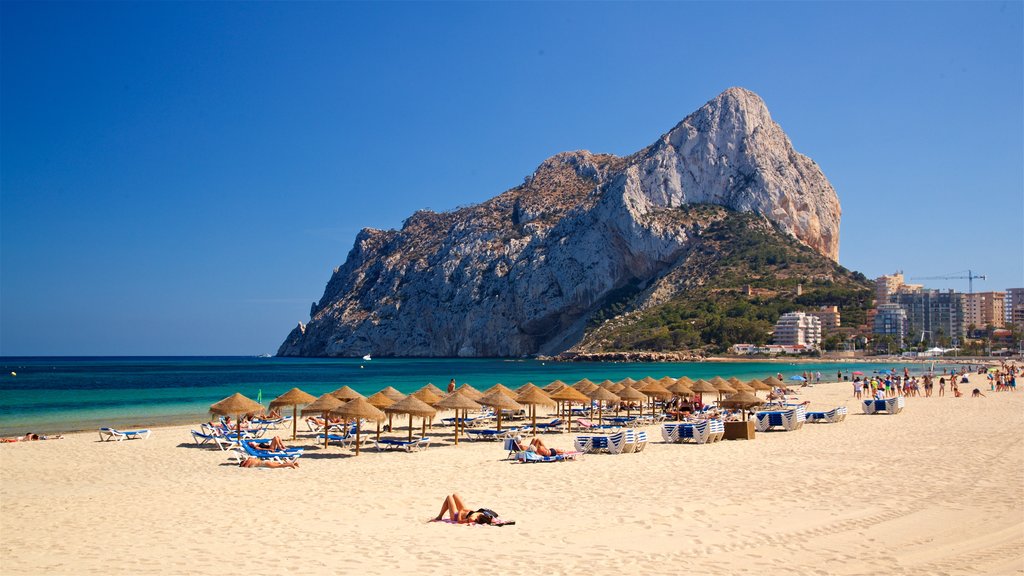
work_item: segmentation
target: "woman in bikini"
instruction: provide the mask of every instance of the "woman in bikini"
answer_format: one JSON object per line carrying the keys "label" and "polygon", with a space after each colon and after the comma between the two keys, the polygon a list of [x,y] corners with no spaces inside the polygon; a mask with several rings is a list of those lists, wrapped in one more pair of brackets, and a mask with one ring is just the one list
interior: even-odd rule
{"label": "woman in bikini", "polygon": [[460,524],[491,524],[494,518],[480,510],[473,511],[467,507],[458,494],[452,494],[444,500],[441,510],[437,516],[430,521],[441,521],[447,512],[450,520],[454,521]]}

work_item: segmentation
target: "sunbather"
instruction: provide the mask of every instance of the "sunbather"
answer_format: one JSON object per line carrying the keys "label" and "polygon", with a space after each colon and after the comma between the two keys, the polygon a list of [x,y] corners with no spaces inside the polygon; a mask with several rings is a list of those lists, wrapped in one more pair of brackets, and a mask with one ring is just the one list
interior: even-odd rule
{"label": "sunbather", "polygon": [[300,465],[297,460],[286,461],[266,460],[254,457],[247,457],[239,463],[240,467],[247,468],[265,467],[268,468],[296,468]]}
{"label": "sunbather", "polygon": [[0,442],[5,443],[45,440],[52,439],[62,439],[64,435],[54,435],[50,436],[44,435],[40,435],[33,433],[27,433],[24,436],[7,438],[0,439]]}
{"label": "sunbather", "polygon": [[499,525],[513,523],[500,520],[496,513],[488,509],[471,510],[464,503],[458,494],[452,494],[444,500],[441,510],[437,516],[431,520],[432,522],[441,521],[447,512],[449,519],[461,524],[488,524]]}
{"label": "sunbather", "polygon": [[288,448],[284,444],[280,436],[274,436],[269,443],[249,443],[255,450],[275,451],[284,451]]}
{"label": "sunbather", "polygon": [[525,451],[535,452],[543,456],[551,456],[559,454],[566,454],[565,450],[546,447],[543,442],[539,437],[534,437],[526,448]]}

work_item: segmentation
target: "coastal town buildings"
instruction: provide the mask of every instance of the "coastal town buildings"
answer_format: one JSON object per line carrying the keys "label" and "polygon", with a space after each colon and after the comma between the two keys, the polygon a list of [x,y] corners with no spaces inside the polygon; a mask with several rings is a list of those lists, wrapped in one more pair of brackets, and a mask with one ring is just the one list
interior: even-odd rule
{"label": "coastal town buildings", "polygon": [[827,335],[836,331],[841,325],[841,315],[838,306],[822,306],[819,310],[807,312],[807,314],[816,317],[820,321],[822,334]]}
{"label": "coastal town buildings", "polygon": [[1020,325],[1024,328],[1024,288],[1010,288],[1006,290],[1005,311],[1005,318],[1006,322]]}
{"label": "coastal town buildings", "polygon": [[902,270],[893,274],[880,276],[875,281],[875,298],[876,306],[880,306],[889,303],[889,299],[890,295],[895,293],[900,287],[904,285],[904,276]]}
{"label": "coastal town buildings", "polygon": [[874,318],[873,331],[874,334],[881,337],[890,336],[898,348],[902,348],[907,334],[907,315],[906,311],[902,305],[893,303],[883,304],[877,307],[877,312]]}
{"label": "coastal town buildings", "polygon": [[1006,292],[979,292],[964,295],[964,324],[968,327],[973,325],[977,330],[990,326],[996,328],[1004,327]]}
{"label": "coastal town buildings", "polygon": [[815,316],[802,312],[791,312],[782,315],[775,326],[774,335],[774,343],[783,346],[805,346],[811,348],[816,348],[820,346],[822,337],[821,321]]}
{"label": "coastal town buildings", "polygon": [[937,342],[940,337],[959,338],[964,336],[964,295],[951,290],[921,289],[910,291],[899,291],[891,297],[891,303],[900,304],[906,312],[907,320],[907,332],[924,341]]}

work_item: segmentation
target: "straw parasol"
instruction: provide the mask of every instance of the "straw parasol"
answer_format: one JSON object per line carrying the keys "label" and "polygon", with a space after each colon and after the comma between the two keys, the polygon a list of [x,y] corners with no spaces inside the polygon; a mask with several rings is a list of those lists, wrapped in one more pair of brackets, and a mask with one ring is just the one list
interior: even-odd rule
{"label": "straw parasol", "polygon": [[[379,409],[385,408],[394,404],[396,400],[389,396],[382,390],[374,394],[367,398],[367,402]],[[378,441],[380,438],[380,419],[376,423],[376,437]]]}
{"label": "straw parasol", "polygon": [[614,384],[608,388],[609,391],[616,394],[623,389],[629,387],[629,386],[620,383],[616,383]]}
{"label": "straw parasol", "polygon": [[549,394],[557,392],[563,389],[568,386],[566,383],[560,380],[556,380],[541,388],[544,392]]}
{"label": "straw parasol", "polygon": [[598,384],[598,386],[607,390],[610,390],[611,387],[616,385],[616,383],[610,380],[607,379]]}
{"label": "straw parasol", "polygon": [[482,392],[485,396],[489,395],[497,390],[499,390],[507,396],[512,397],[516,394],[514,391],[500,383],[498,383]]}
{"label": "straw parasol", "polygon": [[685,376],[683,376],[679,378],[678,377],[677,382],[681,382],[687,386],[691,388],[694,383],[695,382],[693,380]]}
{"label": "straw parasol", "polygon": [[749,392],[738,392],[718,402],[721,406],[743,410],[743,420],[747,421],[747,409],[756,406],[761,405],[765,402]]}
{"label": "straw parasol", "polygon": [[[641,402],[647,398],[642,392],[628,386],[624,386],[621,390],[616,393],[621,400],[630,402],[639,400]],[[627,403],[627,417],[631,411],[631,407]]]}
{"label": "straw parasol", "polygon": [[403,399],[407,396],[391,386],[387,386],[378,393],[380,393],[385,395],[396,402]]}
{"label": "straw parasol", "polygon": [[531,409],[532,428],[534,436],[536,433],[536,405],[552,406],[557,404],[544,391],[532,384],[528,383],[520,388],[520,392],[515,399],[517,403],[530,405]]}
{"label": "straw parasol", "polygon": [[597,385],[588,379],[584,378],[576,382],[571,387],[585,394],[589,392],[594,389]]}
{"label": "straw parasol", "polygon": [[629,377],[626,377],[618,382],[618,384],[629,387],[632,387],[636,382],[635,380]]}
{"label": "straw parasol", "polygon": [[445,396],[446,392],[435,385],[429,382],[421,389],[428,389],[435,394],[439,398]]}
{"label": "straw parasol", "polygon": [[738,392],[753,392],[754,388],[739,380],[735,378],[736,382],[731,381],[735,379],[729,379],[730,385]]}
{"label": "straw parasol", "polygon": [[727,381],[716,375],[710,382],[719,394],[719,401],[721,401],[724,395],[738,392]]}
{"label": "straw parasol", "polygon": [[647,396],[650,404],[652,415],[654,415],[654,398],[665,399],[672,397],[672,392],[667,389],[658,381],[652,381],[639,390],[642,393]]}
{"label": "straw parasol", "polygon": [[330,393],[344,403],[356,398],[363,398],[365,397],[347,385],[345,385]]}
{"label": "straw parasol", "polygon": [[752,379],[746,384],[753,389],[755,396],[757,391],[770,391],[771,387],[760,380],[756,379]]}
{"label": "straw parasol", "polygon": [[296,387],[279,396],[270,402],[271,409],[278,407],[289,406],[293,406],[293,433],[292,440],[295,440],[297,435],[298,405],[303,405],[314,401],[315,397],[303,391]]}
{"label": "straw parasol", "polygon": [[785,388],[785,383],[774,376],[770,376],[770,377],[763,379],[762,382],[767,385],[771,388],[781,387]]}
{"label": "straw parasol", "polygon": [[603,423],[603,415],[602,411],[603,405],[612,402],[617,402],[620,400],[619,396],[600,386],[599,386],[586,395],[593,401],[598,402],[598,409],[599,425]]}
{"label": "straw parasol", "polygon": [[681,397],[688,397],[693,395],[694,393],[686,384],[678,380],[671,385],[666,387],[670,392]]}
{"label": "straw parasol", "polygon": [[328,447],[329,440],[328,427],[328,421],[329,413],[341,407],[344,403],[332,394],[328,393],[319,397],[313,402],[309,404],[302,410],[302,414],[322,414],[324,422],[324,449]]}
{"label": "straw parasol", "polygon": [[566,387],[556,393],[551,395],[551,399],[561,403],[565,403],[566,409],[567,431],[571,433],[571,423],[572,419],[570,413],[569,404],[576,402],[587,404],[590,402],[590,398],[580,391],[572,387]]}
{"label": "straw parasol", "polygon": [[668,388],[672,385],[676,383],[676,379],[669,376],[665,376],[658,380],[658,381],[663,387]]}
{"label": "straw parasol", "polygon": [[434,392],[426,386],[412,393],[411,396],[415,397],[420,400],[429,405],[433,405],[444,397],[446,393],[438,394]]}
{"label": "straw parasol", "polygon": [[497,430],[501,432],[502,416],[502,411],[507,410],[522,410],[522,405],[515,401],[512,397],[496,387],[492,387],[491,391],[480,399],[477,403],[492,407],[495,411],[497,415]]}
{"label": "straw parasol", "polygon": [[412,422],[413,416],[421,417],[424,421],[424,433],[426,418],[431,417],[436,414],[436,410],[432,407],[413,395],[411,395],[383,409],[386,414],[409,414],[409,435],[408,439],[411,443],[412,437]]}
{"label": "straw parasol", "polygon": [[482,405],[467,396],[465,392],[460,388],[442,398],[434,404],[435,407],[455,410],[455,444],[458,445],[460,423],[459,414],[459,410],[479,409]]}
{"label": "straw parasol", "polygon": [[240,430],[241,416],[248,413],[262,411],[264,406],[256,402],[239,393],[236,393],[210,406],[209,412],[217,414],[229,416],[233,414],[236,418],[237,433],[240,437]]}
{"label": "straw parasol", "polygon": [[472,386],[467,383],[465,383],[456,389],[458,391],[471,400],[476,401],[483,397],[484,394]]}
{"label": "straw parasol", "polygon": [[690,387],[692,391],[700,395],[698,400],[703,403],[702,397],[704,393],[715,393],[719,391],[708,382],[702,379],[700,379],[693,383]]}
{"label": "straw parasol", "polygon": [[356,421],[356,442],[355,454],[358,455],[360,451],[361,438],[360,419],[371,419],[377,421],[379,427],[379,422],[385,418],[385,414],[371,403],[364,397],[361,396],[348,402],[332,412],[347,419],[352,419]]}

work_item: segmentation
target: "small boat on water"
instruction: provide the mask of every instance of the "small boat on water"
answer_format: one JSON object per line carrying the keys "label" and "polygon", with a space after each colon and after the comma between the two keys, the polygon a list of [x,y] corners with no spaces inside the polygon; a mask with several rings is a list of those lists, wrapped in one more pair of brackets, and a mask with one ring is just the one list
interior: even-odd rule
{"label": "small boat on water", "polygon": [[264,354],[260,354],[256,357],[261,358],[271,358],[272,356],[271,354],[267,353],[262,353]]}
{"label": "small boat on water", "polygon": [[369,354],[365,355],[361,358],[365,361],[368,361],[372,360],[371,355]]}

